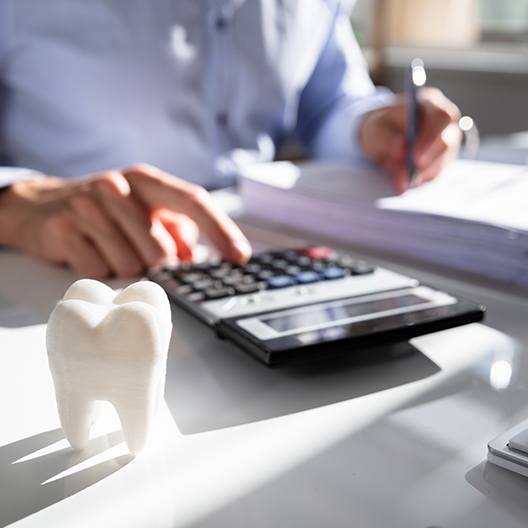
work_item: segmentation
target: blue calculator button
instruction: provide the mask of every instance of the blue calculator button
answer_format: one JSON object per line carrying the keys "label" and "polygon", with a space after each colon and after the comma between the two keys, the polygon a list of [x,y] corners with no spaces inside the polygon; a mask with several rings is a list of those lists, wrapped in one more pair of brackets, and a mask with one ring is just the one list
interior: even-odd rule
{"label": "blue calculator button", "polygon": [[322,279],[321,278],[320,274],[314,271],[304,271],[299,273],[295,276],[295,277],[298,283],[305,284],[309,283],[318,282]]}
{"label": "blue calculator button", "polygon": [[342,278],[348,275],[347,270],[337,267],[330,267],[323,271],[323,275],[325,279],[330,280]]}
{"label": "blue calculator button", "polygon": [[276,276],[272,276],[267,279],[267,283],[270,289],[274,289],[288,287],[296,284],[296,280],[292,277],[287,275],[278,275]]}

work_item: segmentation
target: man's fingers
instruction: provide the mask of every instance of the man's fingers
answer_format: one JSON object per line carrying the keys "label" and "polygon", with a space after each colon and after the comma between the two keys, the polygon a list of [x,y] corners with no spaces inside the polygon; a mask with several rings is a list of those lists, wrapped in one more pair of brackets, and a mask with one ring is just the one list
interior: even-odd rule
{"label": "man's fingers", "polygon": [[409,177],[406,168],[402,167],[401,165],[397,165],[392,167],[389,171],[392,175],[394,187],[397,193],[402,193],[406,191],[409,187]]}
{"label": "man's fingers", "polygon": [[139,274],[144,266],[129,243],[117,227],[97,203],[90,197],[86,195],[78,195],[70,198],[70,204],[75,214],[74,220],[79,231],[89,238],[114,273],[120,276],[134,276]]}
{"label": "man's fingers", "polygon": [[442,134],[445,129],[450,125],[457,122],[460,117],[460,112],[457,106],[444,96],[439,90],[428,88],[422,90],[420,100],[420,130],[415,149],[415,155],[419,164],[426,154],[428,150]]}
{"label": "man's fingers", "polygon": [[183,261],[191,261],[193,257],[193,250],[199,238],[199,231],[196,223],[186,216],[181,214],[173,213],[167,210],[160,210],[158,215],[160,220],[172,237],[177,246],[178,258]]}
{"label": "man's fingers", "polygon": [[133,194],[139,198],[147,207],[154,209],[162,208],[185,214],[195,221],[199,228],[219,250],[226,259],[238,262],[244,262],[251,256],[251,249],[248,241],[233,221],[222,211],[214,205],[209,195],[204,189],[169,175],[159,170],[149,166],[139,166],[128,169],[123,172],[130,184]]}
{"label": "man's fingers", "polygon": [[145,266],[154,266],[175,252],[175,246],[168,247],[162,243],[156,234],[159,234],[152,221],[150,212],[131,195],[131,191],[127,181],[120,173],[110,173],[94,182],[95,191],[107,213],[119,227],[137,252]]}
{"label": "man's fingers", "polygon": [[447,162],[446,154],[441,155],[435,160],[424,170],[418,173],[416,177],[416,182],[418,186],[422,184],[432,180],[438,176]]}
{"label": "man's fingers", "polygon": [[424,153],[417,161],[418,170],[423,171],[427,169],[438,157],[446,153],[449,147],[440,135],[430,146]]}
{"label": "man's fingers", "polygon": [[49,253],[44,255],[49,260],[58,263],[65,263],[76,271],[80,276],[99,279],[110,275],[110,270],[96,249],[79,231],[75,225],[72,216],[63,210],[60,214],[55,214],[48,219],[44,228],[44,233],[48,241],[49,247]]}

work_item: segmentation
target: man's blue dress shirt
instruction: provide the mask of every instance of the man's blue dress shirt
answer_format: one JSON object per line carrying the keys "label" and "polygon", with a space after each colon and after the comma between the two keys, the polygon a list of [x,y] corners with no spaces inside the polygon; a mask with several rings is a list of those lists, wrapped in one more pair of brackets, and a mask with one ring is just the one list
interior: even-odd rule
{"label": "man's blue dress shirt", "polygon": [[299,139],[312,157],[354,162],[362,161],[356,138],[358,122],[365,112],[389,102],[391,95],[374,90],[347,17],[334,0],[0,0],[0,152],[6,165],[23,167],[66,178],[144,161],[183,178],[211,188],[232,184],[239,162],[273,159],[276,146],[288,136]]}

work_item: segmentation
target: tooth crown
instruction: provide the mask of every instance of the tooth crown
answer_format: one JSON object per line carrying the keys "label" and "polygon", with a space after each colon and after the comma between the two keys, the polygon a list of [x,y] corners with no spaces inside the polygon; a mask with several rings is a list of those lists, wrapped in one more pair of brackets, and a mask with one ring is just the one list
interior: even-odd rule
{"label": "tooth crown", "polygon": [[108,400],[116,407],[130,451],[136,453],[143,448],[152,419],[164,391],[167,352],[172,328],[169,302],[163,290],[155,283],[144,281],[133,284],[118,294],[98,281],[84,279],[72,284],[50,315],[46,336],[49,362],[54,382],[60,419],[67,438],[74,448],[83,448],[89,440],[89,430],[93,419],[96,400]]}

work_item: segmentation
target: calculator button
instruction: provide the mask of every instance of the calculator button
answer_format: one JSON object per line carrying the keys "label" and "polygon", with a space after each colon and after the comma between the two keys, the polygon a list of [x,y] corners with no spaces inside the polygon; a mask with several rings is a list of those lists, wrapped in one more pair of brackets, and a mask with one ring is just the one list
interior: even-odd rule
{"label": "calculator button", "polygon": [[234,273],[227,276],[222,279],[223,284],[227,286],[232,286],[243,282],[244,275],[238,273]]}
{"label": "calculator button", "polygon": [[273,276],[267,279],[267,283],[270,289],[274,289],[287,287],[296,284],[296,280],[292,277],[287,275],[276,275],[278,276]]}
{"label": "calculator button", "polygon": [[298,266],[305,267],[310,267],[312,263],[312,261],[309,257],[302,255],[297,258],[296,263]]}
{"label": "calculator button", "polygon": [[178,285],[174,287],[174,291],[179,295],[187,295],[193,292],[193,288],[191,285],[185,284],[183,285]]}
{"label": "calculator button", "polygon": [[258,273],[257,277],[262,280],[266,280],[274,276],[274,275],[273,271],[269,270],[264,270],[259,273]]}
{"label": "calculator button", "polygon": [[289,261],[296,261],[299,255],[297,250],[286,250],[282,253],[281,257]]}
{"label": "calculator button", "polygon": [[170,271],[163,270],[159,270],[154,274],[152,276],[155,281],[163,282],[166,281],[173,280],[172,275]]}
{"label": "calculator button", "polygon": [[192,287],[196,290],[204,290],[213,286],[213,280],[206,278],[207,279],[202,279],[192,283]]}
{"label": "calculator button", "polygon": [[300,267],[298,266],[292,265],[294,266],[288,266],[285,270],[286,273],[290,275],[296,275],[302,271]]}
{"label": "calculator button", "polygon": [[202,292],[195,292],[186,296],[186,299],[191,302],[200,302],[204,300],[205,298],[205,294]]}
{"label": "calculator button", "polygon": [[226,287],[222,288],[209,288],[204,292],[207,299],[219,299],[225,297],[231,296],[235,294],[235,289],[230,287]]}
{"label": "calculator button", "polygon": [[313,271],[305,271],[298,273],[295,277],[295,278],[298,283],[305,284],[309,283],[318,282],[321,280],[321,276],[317,272]]}
{"label": "calculator button", "polygon": [[312,259],[320,259],[327,258],[334,254],[334,252],[331,248],[320,246],[312,247],[306,248],[300,251],[302,255],[306,256]]}
{"label": "calculator button", "polygon": [[193,264],[193,270],[198,271],[209,271],[214,268],[223,264],[219,261],[208,261],[206,262],[197,263]]}
{"label": "calculator button", "polygon": [[375,266],[373,266],[363,261],[357,261],[354,266],[350,268],[350,270],[353,274],[360,275],[369,274],[374,272],[375,270]]}
{"label": "calculator button", "polygon": [[335,264],[342,267],[347,268],[354,268],[357,262],[357,260],[347,255],[341,255],[335,260]]}
{"label": "calculator button", "polygon": [[271,264],[274,259],[274,258],[271,254],[267,253],[263,253],[254,257],[250,260],[251,263],[266,264]]}
{"label": "calculator button", "polygon": [[347,269],[336,267],[328,267],[327,269],[322,272],[323,277],[328,280],[340,279],[348,275],[349,273]]}
{"label": "calculator button", "polygon": [[211,270],[209,274],[212,278],[218,279],[222,279],[227,276],[231,273],[231,267],[229,266],[223,266],[216,269]]}
{"label": "calculator button", "polygon": [[290,264],[287,260],[281,259],[277,259],[272,262],[272,268],[278,271],[282,271],[286,269]]}
{"label": "calculator button", "polygon": [[249,273],[256,274],[262,271],[262,267],[260,264],[254,263],[248,263],[243,268],[245,272]]}
{"label": "calculator button", "polygon": [[235,286],[236,293],[241,294],[247,294],[259,292],[261,289],[259,283],[254,283],[252,284],[240,284]]}
{"label": "calculator button", "polygon": [[181,281],[187,284],[191,284],[196,282],[207,277],[206,276],[205,274],[200,272],[188,272],[180,275],[179,278]]}
{"label": "calculator button", "polygon": [[322,261],[315,261],[311,264],[310,268],[315,271],[323,271],[326,269],[327,265],[321,260]]}

